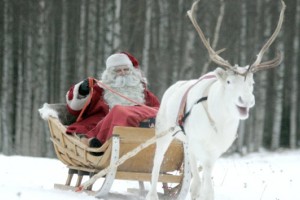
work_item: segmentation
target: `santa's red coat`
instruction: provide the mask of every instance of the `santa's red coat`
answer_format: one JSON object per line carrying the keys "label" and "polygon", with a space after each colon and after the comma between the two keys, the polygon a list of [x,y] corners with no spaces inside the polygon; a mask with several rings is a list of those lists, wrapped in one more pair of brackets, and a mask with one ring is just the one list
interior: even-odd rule
{"label": "santa's red coat", "polygon": [[[96,137],[103,143],[111,137],[113,128],[115,126],[125,126],[138,127],[140,122],[148,118],[152,118],[156,116],[159,106],[159,101],[157,97],[147,89],[144,90],[145,100],[145,106],[123,106],[119,105],[115,106],[110,110],[108,105],[103,98],[104,89],[95,84],[93,88],[92,96],[83,98],[82,99],[78,98],[78,91],[80,83],[79,83],[70,88],[66,96],[67,100],[67,107],[69,112],[74,115],[78,117],[81,112],[83,107],[85,106],[85,108],[80,119],[74,123],[67,127],[67,133],[85,134],[89,137]],[[85,103],[89,97],[90,101],[86,107]]]}

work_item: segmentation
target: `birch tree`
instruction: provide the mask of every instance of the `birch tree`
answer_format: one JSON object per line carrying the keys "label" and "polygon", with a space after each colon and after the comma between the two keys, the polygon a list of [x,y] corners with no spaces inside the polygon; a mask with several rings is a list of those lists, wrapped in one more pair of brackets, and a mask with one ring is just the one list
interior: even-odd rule
{"label": "birch tree", "polygon": [[[85,69],[84,78],[88,76],[94,76],[94,70],[96,62],[96,57],[95,53],[96,45],[95,41],[97,36],[96,35],[96,17],[97,11],[96,0],[88,0],[87,3],[82,3],[82,7],[85,4],[85,10],[81,8],[81,14],[85,19],[81,21],[83,22],[80,26],[85,26],[84,30],[85,34],[83,36],[85,41],[84,44],[84,48],[82,54],[83,54],[85,58],[84,59],[83,65],[78,65],[78,69],[82,68]],[[82,77],[83,79],[82,74],[78,74]]]}
{"label": "birch tree", "polygon": [[[264,126],[266,99],[266,75],[267,71],[262,71],[254,75],[256,76],[255,81],[255,89],[256,103],[253,114],[254,120],[254,127],[253,131],[254,135],[254,147],[253,151],[257,151],[261,148],[263,144]],[[270,21],[268,15],[270,15],[270,8],[264,6],[263,2],[258,0],[256,3],[256,9],[257,13],[255,23],[255,41],[257,41],[253,52],[256,52],[260,50],[262,46],[261,42],[261,38],[266,38],[270,37],[271,31],[270,22],[269,25],[265,25],[264,21]],[[268,57],[267,55],[264,56]]]}
{"label": "birch tree", "polygon": [[47,85],[46,78],[47,71],[43,69],[47,62],[46,57],[47,52],[46,49],[46,12],[46,8],[47,9],[45,0],[39,0],[37,7],[37,16],[36,23],[38,24],[37,28],[36,37],[33,48],[34,48],[35,70],[36,74],[35,75],[36,79],[34,84],[35,92],[33,99],[33,110],[32,115],[33,131],[31,137],[31,146],[30,144],[31,151],[31,155],[39,155],[41,151],[45,155],[48,149],[46,145],[45,147],[46,142],[45,132],[45,125],[40,127],[40,117],[37,111],[44,102],[46,102]]}
{"label": "birch tree", "polygon": [[146,1],[146,7],[145,24],[144,42],[143,55],[143,61],[142,59],[143,66],[143,70],[146,76],[148,75],[148,69],[150,64],[149,61],[150,53],[150,49],[151,25],[151,19],[152,7],[153,1]]}
{"label": "birch tree", "polygon": [[292,56],[292,62],[291,66],[292,70],[291,77],[291,84],[290,105],[290,135],[289,144],[290,148],[295,149],[297,146],[297,131],[298,133],[297,124],[297,119],[299,114],[297,114],[299,109],[298,102],[299,91],[298,93],[299,83],[298,79],[299,75],[299,71],[298,69],[300,61],[299,56],[300,52],[299,48],[300,38],[299,39],[300,31],[299,32],[300,26],[299,27],[300,18],[300,1],[298,0],[298,2],[295,7],[294,7],[296,11],[294,23],[295,31],[294,37],[293,37],[292,41],[294,52]]}
{"label": "birch tree", "polygon": [[95,43],[96,43],[95,56],[96,54],[96,63],[94,71],[95,71],[94,74],[98,76],[96,77],[101,77],[101,74],[100,74],[103,70],[105,66],[104,64],[106,56],[107,56],[106,51],[106,32],[103,30],[107,29],[105,28],[106,20],[105,16],[106,10],[105,1],[96,1],[97,5],[97,9],[96,30],[96,35],[97,35]]}
{"label": "birch tree", "polygon": [[[241,26],[241,32],[239,40],[241,41],[240,44],[241,48],[240,46],[241,51],[240,56],[241,63],[244,64],[247,62],[246,56],[247,48],[246,42],[247,34],[247,17],[248,19],[247,12],[247,6],[245,1],[242,1],[241,4],[241,16],[240,20]],[[246,125],[244,121],[242,121],[239,126],[238,133],[237,144],[237,148],[238,152],[243,153],[244,153],[244,144],[246,133]]]}
{"label": "birch tree", "polygon": [[68,82],[65,80],[67,76],[67,36],[68,38],[67,31],[67,7],[66,0],[62,0],[62,5],[61,24],[61,32],[59,33],[61,38],[61,47],[59,56],[60,60],[60,68],[58,76],[59,76],[59,81],[58,81],[60,85],[58,86],[60,87],[59,94],[59,99],[64,100],[65,100],[65,96],[66,92],[70,86],[69,82]]}
{"label": "birch tree", "polygon": [[[3,61],[4,59],[4,34],[0,34],[0,58],[1,62],[0,63],[0,85],[1,85],[2,85],[2,81],[4,65]],[[4,19],[5,15],[4,8],[4,1],[0,1],[0,11],[1,15],[0,16],[0,33],[4,33]],[[3,139],[3,133],[2,135],[3,130],[2,123],[2,114],[0,114],[0,138]],[[1,99],[0,100],[0,110],[2,110],[3,103]],[[2,95],[4,92],[4,91],[2,87],[0,86],[0,92]],[[2,150],[2,144],[0,141],[0,153]]]}
{"label": "birch tree", "polygon": [[[31,143],[31,134],[33,130],[32,127],[32,118],[30,117],[25,117],[27,116],[31,116],[33,113],[32,109],[33,105],[32,98],[34,90],[32,88],[32,84],[34,84],[33,76],[32,75],[34,70],[33,65],[32,55],[33,45],[33,41],[32,32],[29,30],[31,29],[33,24],[31,20],[33,19],[30,19],[28,24],[26,24],[28,33],[27,31],[26,37],[25,44],[24,44],[27,51],[24,51],[24,64],[23,68],[25,73],[23,75],[25,80],[24,80],[23,84],[24,84],[23,103],[22,121],[21,125],[22,124],[21,128],[17,133],[18,137],[17,138],[16,145],[19,145],[19,149],[17,146],[17,151],[19,154],[26,155],[31,155],[31,152],[29,144]],[[30,18],[34,17],[30,14]]]}
{"label": "birch tree", "polygon": [[113,42],[112,47],[114,50],[115,51],[120,48],[121,40],[120,42],[121,29],[120,20],[121,14],[120,16],[121,10],[121,0],[115,0],[115,10],[113,18],[114,18],[113,25],[113,33],[114,37],[112,41]]}
{"label": "birch tree", "polygon": [[[106,3],[105,18],[106,18],[104,26],[108,30],[105,35],[105,42],[106,42],[104,47],[106,51],[105,53],[107,57],[112,53],[116,52],[117,51],[116,47],[119,39],[118,38],[120,35],[119,30],[119,25],[115,25],[115,23],[119,23],[119,22],[116,15],[118,14],[114,6],[120,6],[120,1],[118,0],[114,0],[116,1],[111,1]],[[117,4],[117,5],[115,4],[116,2]]]}
{"label": "birch tree", "polygon": [[10,100],[11,102],[11,89],[9,84],[11,75],[11,71],[13,63],[12,62],[12,51],[11,47],[13,38],[12,37],[12,12],[10,4],[12,2],[5,0],[3,9],[4,11],[4,22],[3,20],[4,28],[4,34],[3,57],[3,72],[2,85],[1,83],[3,94],[2,93],[1,110],[1,125],[2,131],[1,129],[2,135],[2,149],[3,153],[9,155],[13,153],[13,140],[11,132],[13,126],[11,122],[9,113],[11,113]]}
{"label": "birch tree", "polygon": [[[275,150],[279,148],[280,144],[281,129],[282,121],[283,98],[284,72],[284,64],[283,62],[282,66],[277,68],[276,70],[276,74],[274,86],[275,90],[274,99],[274,104],[273,121],[272,132],[271,149]],[[283,49],[282,43],[280,41],[279,44],[275,43],[277,44],[279,48],[277,49]],[[282,39],[282,31],[278,36],[278,40]],[[284,57],[284,53],[282,51],[283,55]],[[273,19],[276,20],[278,19]]]}
{"label": "birch tree", "polygon": [[[152,43],[152,55],[150,58],[152,62],[151,66],[156,65],[159,67],[156,69],[152,69],[152,73],[148,73],[151,85],[153,85],[152,89],[155,91],[156,90],[161,87],[166,88],[174,82],[173,77],[173,70],[175,69],[172,62],[168,62],[173,59],[175,55],[172,50],[171,44],[173,35],[171,31],[171,26],[170,24],[171,20],[174,20],[170,14],[165,14],[169,9],[167,1],[161,1],[157,0],[156,3],[157,8],[153,10],[155,15],[152,23],[156,25],[152,27],[152,32],[151,32],[153,40]],[[151,74],[157,74],[156,71],[163,68],[163,72],[159,74],[156,78],[151,79]],[[162,97],[164,91],[160,90],[157,94]]]}
{"label": "birch tree", "polygon": [[[191,28],[188,28],[184,31],[188,32],[185,34],[187,35],[186,38],[185,42],[183,55],[184,63],[186,63],[182,66],[181,75],[182,79],[187,79],[193,76],[193,68],[194,68],[196,64],[194,60],[192,55],[195,53],[194,45],[197,39],[198,39],[196,36],[195,30]],[[189,26],[187,27],[191,27],[193,26]]]}
{"label": "birch tree", "polygon": [[88,57],[90,50],[88,47],[88,36],[87,38],[89,23],[88,24],[89,16],[88,18],[89,12],[89,1],[87,0],[83,0],[85,1],[81,1],[80,8],[79,17],[80,15],[79,28],[78,45],[76,53],[77,55],[75,59],[76,59],[78,75],[79,77],[76,76],[77,82],[86,77],[89,76]]}
{"label": "birch tree", "polygon": [[283,67],[282,67],[278,69],[276,74],[275,89],[274,101],[275,101],[274,107],[273,118],[272,136],[271,145],[271,149],[273,149],[274,150],[279,148],[280,144],[281,125],[282,115],[282,107],[283,99],[282,101],[283,95],[282,97],[283,87],[283,81],[284,71]]}
{"label": "birch tree", "polygon": [[[24,132],[24,129],[27,130],[29,129],[24,127],[25,123],[31,119],[29,118],[24,117],[25,112],[27,114],[25,109],[28,109],[27,104],[27,93],[29,89],[30,91],[31,85],[26,84],[30,82],[25,75],[21,72],[26,72],[27,68],[26,63],[26,58],[27,56],[26,51],[28,48],[27,38],[28,34],[28,24],[26,24],[21,20],[20,20],[18,30],[20,30],[15,32],[19,35],[15,40],[18,40],[18,45],[14,47],[19,49],[17,65],[17,71],[13,72],[19,77],[14,81],[18,84],[14,84],[17,86],[16,91],[16,112],[15,131],[15,142],[14,142],[16,154],[24,153],[26,155],[30,155],[29,149],[27,144],[31,142],[29,141],[30,135],[30,131]],[[29,12],[28,8],[30,7],[30,4],[22,5],[17,6],[23,8],[22,10],[16,9],[20,12],[14,12],[18,14],[18,19],[24,19],[28,20]],[[31,68],[29,71],[31,72]]]}
{"label": "birch tree", "polygon": [[[155,0],[151,1],[121,0],[106,1],[92,0],[29,0],[25,1],[11,0],[0,0],[0,94],[0,151],[6,154],[18,154],[40,156],[51,156],[52,147],[49,141],[49,131],[46,123],[41,120],[37,112],[43,103],[65,103],[65,95],[70,86],[88,76],[100,76],[105,66],[105,60],[112,53],[119,51],[128,51],[138,59],[149,81],[149,89],[161,98],[166,89],[177,80],[197,78],[203,73],[214,69],[218,66],[209,63],[208,54],[186,14],[194,0]],[[287,7],[284,23],[280,35],[263,58],[268,61],[275,53],[276,45],[284,55],[283,63],[274,70],[262,71],[255,75],[255,87],[256,105],[251,111],[250,118],[242,122],[239,131],[239,137],[236,143],[237,151],[245,153],[263,148],[276,149],[280,147],[299,148],[300,128],[299,86],[300,72],[298,68],[300,64],[299,51],[300,40],[299,35],[299,0],[286,1]],[[216,49],[227,48],[221,55],[229,61],[241,65],[251,64],[265,40],[269,38],[277,23],[280,6],[280,1],[264,0],[246,1],[203,0],[197,11],[197,20],[203,28],[205,36],[211,40],[212,47]]]}
{"label": "birch tree", "polygon": [[[213,49],[216,49],[219,39],[220,35],[220,30],[224,16],[225,12],[225,4],[224,0],[220,0],[220,4],[219,13],[216,24],[214,31],[213,41],[211,45]],[[211,62],[211,60],[207,60],[209,61],[206,61],[202,69],[202,71],[201,75],[203,75],[208,72],[208,68]],[[246,8],[244,6],[240,9],[242,10],[242,15],[244,16],[242,24],[243,26],[246,20],[246,14],[244,13]],[[241,29],[245,31],[245,27],[241,27],[243,28]],[[246,36],[241,34],[241,37]],[[241,5],[246,5],[242,3]],[[242,39],[244,39],[243,37]]]}

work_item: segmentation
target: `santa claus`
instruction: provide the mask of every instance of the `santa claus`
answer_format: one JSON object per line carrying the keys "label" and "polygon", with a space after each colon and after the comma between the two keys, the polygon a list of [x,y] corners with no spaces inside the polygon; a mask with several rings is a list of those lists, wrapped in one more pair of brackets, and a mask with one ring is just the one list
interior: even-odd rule
{"label": "santa claus", "polygon": [[74,133],[83,135],[87,138],[91,138],[87,142],[88,145],[92,147],[98,147],[111,137],[114,126],[128,126],[137,127],[145,120],[156,116],[159,105],[159,101],[157,97],[147,89],[147,80],[142,74],[137,60],[133,56],[126,52],[122,52],[110,55],[106,61],[106,68],[102,75],[102,79],[101,82],[91,78],[80,82],[71,87],[66,96],[67,107],[69,112],[77,117],[77,121],[67,128],[67,133]]}

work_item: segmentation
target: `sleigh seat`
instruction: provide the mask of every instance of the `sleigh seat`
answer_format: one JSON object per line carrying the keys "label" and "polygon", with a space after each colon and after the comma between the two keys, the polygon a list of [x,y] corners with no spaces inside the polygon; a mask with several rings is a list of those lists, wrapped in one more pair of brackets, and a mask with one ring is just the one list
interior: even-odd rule
{"label": "sleigh seat", "polygon": [[[66,134],[66,126],[75,121],[74,117],[67,112],[65,104],[47,104],[48,107],[54,110],[58,113],[57,117],[50,116],[47,120],[50,130],[50,138],[53,143],[56,154],[59,160],[67,166],[68,170],[68,175],[65,184],[54,184],[55,188],[71,190],[75,190],[81,183],[84,176],[92,177],[100,171],[117,162],[119,158],[155,135],[154,128],[121,127],[119,126],[114,127],[112,137],[99,148],[91,148],[81,142],[78,136],[74,135]],[[99,198],[104,197],[108,194],[111,187],[115,179],[124,180],[134,180],[139,181],[140,189],[144,190],[143,181],[150,182],[154,156],[155,152],[155,144],[152,144],[116,168],[112,169],[109,173],[104,176],[104,180],[101,188],[96,191],[92,191],[92,186],[89,187],[87,192],[92,194]],[[174,140],[169,147],[166,153],[160,170],[159,181],[163,183],[165,196],[175,192],[179,196],[184,196],[187,194],[190,176],[189,170],[182,170],[184,160],[184,166],[188,166],[188,162],[184,153],[183,148],[187,148],[180,141]],[[169,183],[178,183],[178,186],[171,191],[168,186]],[[74,174],[78,176],[75,185],[71,185]],[[94,156],[90,152],[102,152],[103,156]]]}

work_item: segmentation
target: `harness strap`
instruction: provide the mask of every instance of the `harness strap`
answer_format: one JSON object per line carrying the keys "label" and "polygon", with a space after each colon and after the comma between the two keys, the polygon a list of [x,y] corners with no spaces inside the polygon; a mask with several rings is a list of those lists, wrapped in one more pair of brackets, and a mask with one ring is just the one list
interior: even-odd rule
{"label": "harness strap", "polygon": [[183,119],[185,115],[186,107],[186,103],[188,94],[191,89],[202,80],[207,79],[215,78],[216,76],[212,74],[210,75],[205,75],[201,77],[193,84],[186,90],[182,98],[180,105],[179,111],[177,116],[177,120],[176,120],[178,125],[181,127],[183,127],[183,121],[184,123]]}
{"label": "harness strap", "polygon": [[185,113],[182,119],[182,123],[184,123],[186,119],[190,114],[193,107],[195,105],[201,102],[206,101],[207,101],[208,97],[209,96],[207,96],[200,98],[197,102],[196,101],[192,107],[191,107],[189,111]]}
{"label": "harness strap", "polygon": [[[180,124],[179,125],[183,133],[185,134],[185,130],[183,125],[186,119],[190,114],[193,107],[195,105],[201,102],[206,101],[207,101],[208,97],[206,96],[201,98],[196,102],[194,103],[188,112],[184,113],[184,114],[180,122],[182,123]],[[178,132],[177,130],[177,132],[172,135],[175,136]]]}

